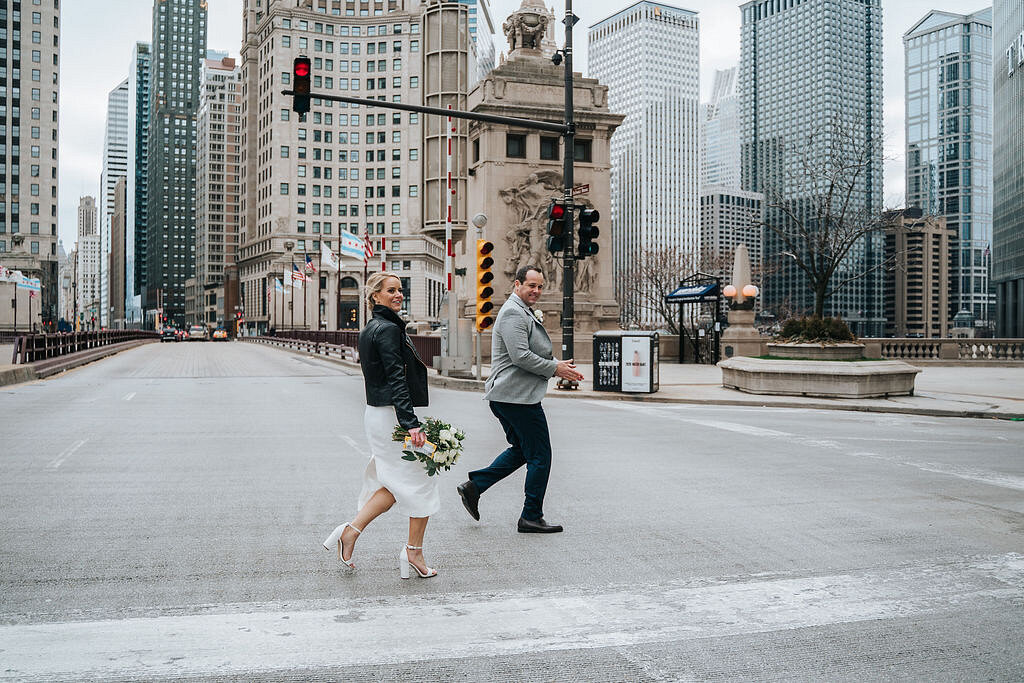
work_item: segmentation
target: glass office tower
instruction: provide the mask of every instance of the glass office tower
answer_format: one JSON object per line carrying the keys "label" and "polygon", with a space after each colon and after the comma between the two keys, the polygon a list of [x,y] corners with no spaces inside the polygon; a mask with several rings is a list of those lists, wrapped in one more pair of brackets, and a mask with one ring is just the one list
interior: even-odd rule
{"label": "glass office tower", "polygon": [[906,206],[920,208],[928,215],[945,216],[947,228],[956,232],[950,247],[949,321],[961,310],[969,310],[978,321],[993,321],[995,298],[990,286],[992,207],[992,124],[991,94],[992,52],[992,11],[987,9],[968,15],[937,11],[930,12],[904,35],[906,62]]}
{"label": "glass office tower", "polygon": [[[802,177],[802,159],[826,159],[830,142],[824,134],[811,146],[810,137],[832,121],[852,139],[851,148],[877,147],[882,131],[882,13],[880,0],[757,0],[741,5],[741,61],[739,75],[743,189],[766,194],[766,221],[780,226],[785,220],[782,210],[772,207],[773,197],[791,205],[807,223],[806,203],[816,201],[819,192]],[[840,315],[859,336],[880,336],[884,328],[881,260],[885,241],[880,232],[861,238],[846,256],[832,282],[867,273],[851,281],[825,301],[825,315]],[[808,314],[814,310],[814,296],[804,274],[786,254],[790,249],[772,232],[766,229],[764,259],[779,266],[766,280],[763,296],[765,310],[779,316]],[[849,211],[879,215],[882,203],[882,160],[880,151],[856,181]]]}

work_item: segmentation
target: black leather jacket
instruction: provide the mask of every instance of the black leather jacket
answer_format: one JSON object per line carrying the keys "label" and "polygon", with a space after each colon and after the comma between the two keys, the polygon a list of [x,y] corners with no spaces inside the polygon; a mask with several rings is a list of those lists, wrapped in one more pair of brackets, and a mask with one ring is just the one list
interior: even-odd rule
{"label": "black leather jacket", "polygon": [[412,408],[428,406],[427,370],[405,332],[406,323],[392,310],[382,305],[374,305],[372,313],[372,318],[358,335],[359,359],[364,378],[367,405],[373,406],[394,405],[399,424],[407,430],[421,426]]}

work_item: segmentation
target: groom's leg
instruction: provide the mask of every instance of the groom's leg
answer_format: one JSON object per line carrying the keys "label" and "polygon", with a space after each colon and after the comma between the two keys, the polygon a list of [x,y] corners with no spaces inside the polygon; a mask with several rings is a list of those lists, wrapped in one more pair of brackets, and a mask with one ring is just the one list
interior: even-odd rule
{"label": "groom's leg", "polygon": [[527,472],[525,484],[525,500],[521,518],[532,521],[543,518],[543,502],[549,477],[552,453],[549,432],[545,414],[540,403],[518,406],[520,411],[516,424],[521,440],[522,452],[527,464]]}
{"label": "groom's leg", "polygon": [[510,447],[497,456],[490,466],[486,468],[470,472],[468,476],[481,494],[493,484],[510,475],[526,463],[520,443],[520,437],[513,423],[515,418],[509,419],[509,414],[514,412],[518,405],[490,401],[489,405],[492,412],[498,419],[505,432]]}

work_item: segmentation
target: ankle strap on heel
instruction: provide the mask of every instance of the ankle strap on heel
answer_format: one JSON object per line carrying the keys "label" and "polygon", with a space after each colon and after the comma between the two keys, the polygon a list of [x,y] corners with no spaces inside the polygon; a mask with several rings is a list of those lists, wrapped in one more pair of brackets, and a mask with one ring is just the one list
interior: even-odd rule
{"label": "ankle strap on heel", "polygon": [[354,530],[359,534],[363,533],[362,532],[362,529],[360,529],[354,526],[353,524],[349,523],[348,526]]}
{"label": "ankle strap on heel", "polygon": [[414,550],[423,550],[423,546],[414,546],[406,544],[405,548],[409,549]]}

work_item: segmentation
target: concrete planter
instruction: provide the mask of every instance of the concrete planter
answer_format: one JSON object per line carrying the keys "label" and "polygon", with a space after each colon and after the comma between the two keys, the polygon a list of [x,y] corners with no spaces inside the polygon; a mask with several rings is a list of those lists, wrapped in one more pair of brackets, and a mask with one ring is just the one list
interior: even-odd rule
{"label": "concrete planter", "polygon": [[786,343],[772,342],[767,344],[769,355],[781,358],[794,359],[827,360],[856,360],[864,357],[864,345],[857,343],[840,343],[827,345],[818,343]]}
{"label": "concrete planter", "polygon": [[759,359],[744,357],[738,357],[721,361],[718,365],[722,370],[722,386],[753,394],[785,395],[833,398],[863,398],[913,395],[915,378],[921,370],[901,361],[867,361],[857,362]]}

